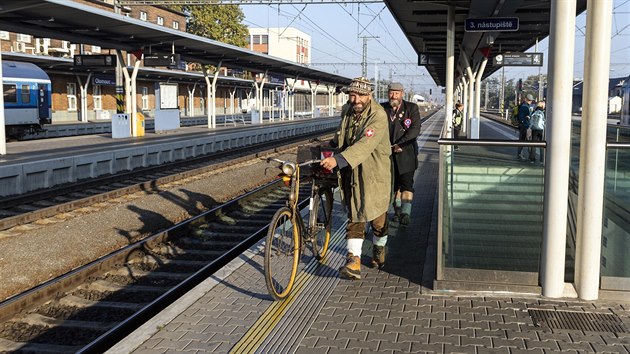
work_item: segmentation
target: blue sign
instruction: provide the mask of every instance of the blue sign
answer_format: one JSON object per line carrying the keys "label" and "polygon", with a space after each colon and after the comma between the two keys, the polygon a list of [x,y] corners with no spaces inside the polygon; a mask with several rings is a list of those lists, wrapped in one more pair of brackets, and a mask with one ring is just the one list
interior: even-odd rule
{"label": "blue sign", "polygon": [[116,86],[116,80],[114,76],[96,75],[94,75],[92,80],[94,85],[115,86]]}
{"label": "blue sign", "polygon": [[465,32],[481,32],[504,31],[518,31],[519,27],[519,18],[516,17],[512,18],[467,18],[465,21]]}

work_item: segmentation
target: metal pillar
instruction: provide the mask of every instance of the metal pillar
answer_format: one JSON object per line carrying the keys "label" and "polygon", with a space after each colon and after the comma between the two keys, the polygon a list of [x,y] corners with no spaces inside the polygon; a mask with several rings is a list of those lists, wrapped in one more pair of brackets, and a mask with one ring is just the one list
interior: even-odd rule
{"label": "metal pillar", "polygon": [[[0,107],[3,107],[0,110],[0,155],[6,155],[7,151],[6,150],[6,139],[5,120],[5,116],[3,106],[4,108],[4,95],[0,95]],[[3,79],[2,64],[2,53],[0,50],[0,83]]]}
{"label": "metal pillar", "polygon": [[[480,117],[481,95],[481,79],[487,63],[487,58],[484,58],[480,64],[480,66],[477,71],[476,76],[476,81],[475,102],[474,107],[475,111],[474,116],[478,118]],[[486,86],[486,93],[487,91],[487,84]]]}
{"label": "metal pillar", "polygon": [[212,82],[210,82],[208,75],[208,69],[204,70],[204,77],[207,87],[207,97],[206,101],[207,109],[206,108],[208,119],[208,128],[212,129],[216,128],[216,84],[221,66],[223,61],[219,61],[213,76]]}
{"label": "metal pillar", "polygon": [[454,61],[455,63],[454,54],[455,30],[455,6],[448,6],[447,13],[447,27],[446,66],[446,74],[445,91],[446,95],[445,100],[445,117],[449,130],[448,136],[452,138],[452,118],[453,104],[454,82]]}
{"label": "metal pillar", "polygon": [[75,75],[79,85],[81,93],[81,99],[80,122],[88,122],[87,115],[88,105],[87,100],[88,96],[88,92],[87,92],[92,74],[91,71],[88,76],[84,85],[79,75]]}
{"label": "metal pillar", "polygon": [[584,64],[584,83],[580,154],[577,223],[575,280],[578,296],[585,300],[594,300],[598,298],[600,270],[603,204],[604,192],[606,156],[607,108],[611,38],[612,0],[587,1],[587,16]]}
{"label": "metal pillar", "polygon": [[311,117],[314,118],[315,116],[316,103],[317,89],[319,85],[316,81],[315,87],[314,88],[311,82],[312,81],[308,81],[310,90],[311,90]]}
{"label": "metal pillar", "polygon": [[194,105],[194,94],[196,90],[197,82],[195,82],[191,90],[189,86],[187,86],[188,98],[188,103],[189,109],[188,116],[194,116],[194,110],[195,112]]}
{"label": "metal pillar", "polygon": [[131,129],[133,138],[138,136],[137,121],[137,114],[136,110],[137,104],[137,89],[136,80],[140,65],[141,61],[137,60],[134,64],[133,72],[131,76],[128,80],[128,89],[130,89],[131,94],[130,105],[130,109],[132,129]]}
{"label": "metal pillar", "polygon": [[572,103],[573,58],[575,38],[575,21],[576,1],[552,0],[551,5],[549,48],[549,102],[547,106],[547,144],[544,183],[545,189],[544,193],[543,242],[541,253],[540,277],[543,297],[562,297],[564,288],[564,276],[566,245],[566,235],[568,188],[570,162],[571,101]]}
{"label": "metal pillar", "polygon": [[462,83],[462,91],[461,95],[462,97],[461,102],[463,105],[463,110],[462,115],[463,113],[462,126],[462,131],[466,132],[467,124],[468,106],[467,102],[468,98],[468,86],[469,84],[465,77],[465,76],[462,75],[461,79]]}

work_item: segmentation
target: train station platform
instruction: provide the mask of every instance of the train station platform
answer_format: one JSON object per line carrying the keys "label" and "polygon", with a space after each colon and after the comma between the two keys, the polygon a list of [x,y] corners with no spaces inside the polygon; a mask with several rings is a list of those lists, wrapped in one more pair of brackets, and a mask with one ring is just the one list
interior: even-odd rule
{"label": "train station platform", "polygon": [[[608,301],[583,301],[572,298],[552,299],[526,293],[433,291],[432,285],[435,278],[438,217],[438,139],[444,112],[440,111],[425,123],[418,141],[420,150],[411,223],[406,228],[391,222],[385,267],[379,270],[367,267],[371,253],[371,241],[364,242],[361,274],[363,279],[353,281],[338,278],[338,270],[345,260],[345,216],[336,203],[331,251],[321,265],[306,251],[292,295],[283,302],[274,302],[267,292],[264,279],[262,241],[202,283],[109,350],[109,353],[384,353],[581,353],[589,352],[630,353],[630,302]],[[597,319],[579,323],[580,316],[611,315],[618,316],[623,322],[622,327],[598,326]],[[540,316],[551,312],[571,315],[558,328],[541,324]]]}
{"label": "train station platform", "polygon": [[269,122],[257,125],[244,125],[211,129],[206,126],[189,126],[162,133],[147,133],[144,137],[114,138],[109,133],[101,134],[72,136],[60,138],[12,142],[7,144],[7,154],[0,156],[0,196],[17,195],[66,183],[72,183],[82,179],[94,178],[196,157],[237,148],[241,148],[273,141],[333,130],[338,124],[339,117]]}

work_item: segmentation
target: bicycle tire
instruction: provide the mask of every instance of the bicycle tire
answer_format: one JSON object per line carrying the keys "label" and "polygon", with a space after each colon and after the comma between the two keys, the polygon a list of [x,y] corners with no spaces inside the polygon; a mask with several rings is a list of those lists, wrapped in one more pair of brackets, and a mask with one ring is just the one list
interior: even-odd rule
{"label": "bicycle tire", "polygon": [[333,196],[332,190],[328,188],[322,190],[314,197],[313,204],[313,208],[309,217],[309,222],[310,230],[318,229],[317,233],[314,238],[313,243],[313,249],[316,259],[320,261],[326,256],[328,249],[330,240],[332,220]]}
{"label": "bicycle tire", "polygon": [[288,296],[292,289],[295,279],[299,262],[299,236],[299,230],[291,211],[288,207],[282,207],[276,211],[270,223],[265,244],[264,263],[264,269],[266,285],[270,295],[276,300],[283,300]]}

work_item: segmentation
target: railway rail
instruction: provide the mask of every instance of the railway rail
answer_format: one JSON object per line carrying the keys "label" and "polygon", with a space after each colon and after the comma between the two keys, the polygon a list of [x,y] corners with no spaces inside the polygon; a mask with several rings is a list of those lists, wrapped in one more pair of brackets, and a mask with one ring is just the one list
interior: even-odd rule
{"label": "railway rail", "polygon": [[4,198],[0,211],[0,230],[5,230],[21,225],[109,200],[140,191],[154,191],[161,185],[243,162],[261,155],[290,150],[310,139],[327,134],[325,131],[314,134],[242,148],[226,150],[209,156],[204,156],[177,161],[171,163],[139,169],[120,174],[80,181],[74,183],[46,189],[12,197]]}
{"label": "railway rail", "polygon": [[[289,190],[279,181],[274,181],[240,197],[150,237],[132,244],[111,254],[0,303],[0,352],[41,353],[102,352],[125,336],[259,240],[265,235],[268,223],[278,206],[285,201]],[[303,197],[308,196],[309,191],[305,189]]]}

